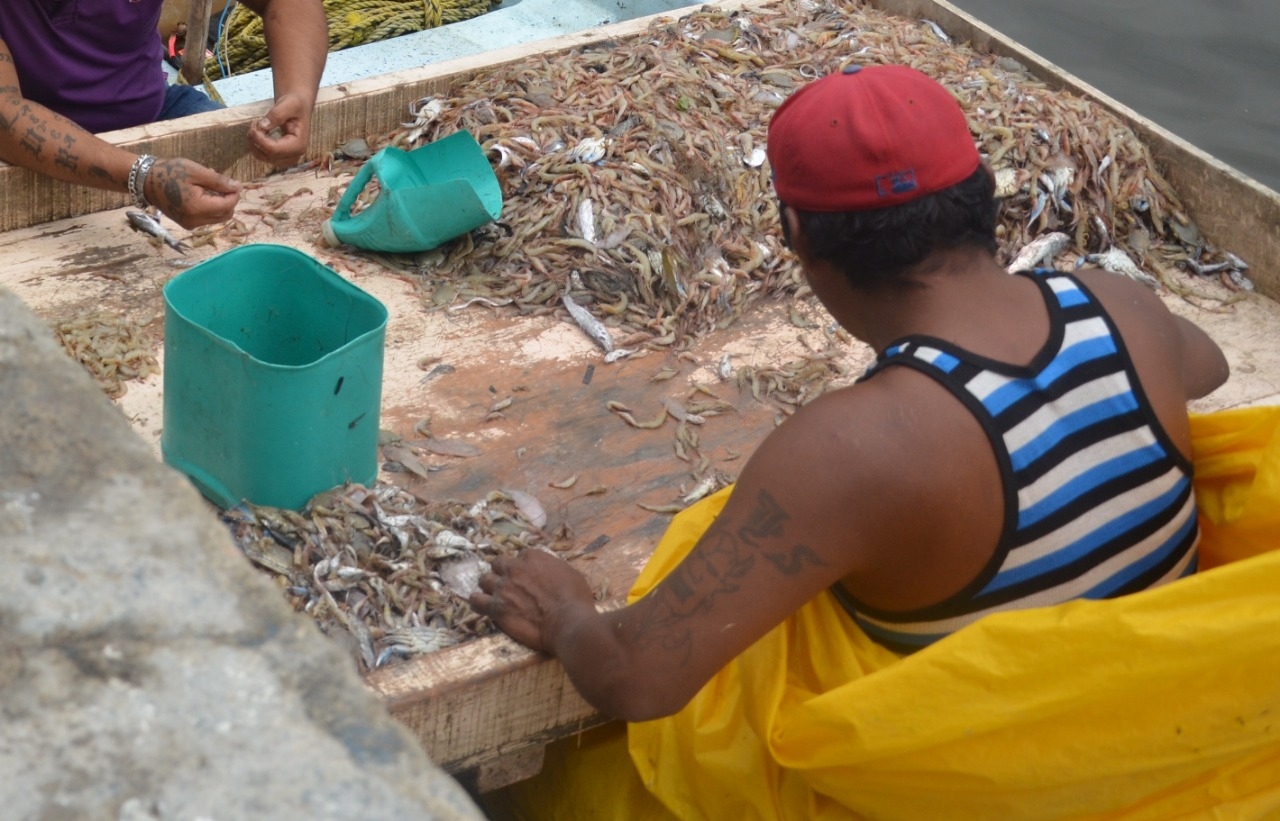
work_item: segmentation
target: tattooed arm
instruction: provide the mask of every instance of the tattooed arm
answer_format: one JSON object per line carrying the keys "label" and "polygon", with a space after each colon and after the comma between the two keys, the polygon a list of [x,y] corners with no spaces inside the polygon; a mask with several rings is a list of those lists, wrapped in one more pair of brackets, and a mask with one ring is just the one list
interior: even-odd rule
{"label": "tattooed arm", "polygon": [[893,541],[894,499],[903,495],[891,477],[903,473],[890,437],[848,435],[851,419],[862,419],[874,427],[877,421],[845,397],[821,398],[799,411],[765,440],[745,467],[725,508],[680,565],[645,597],[618,612],[596,613],[587,581],[566,563],[542,551],[526,551],[514,560],[498,561],[471,602],[517,641],[558,657],[582,696],[603,712],[630,721],[646,720],[677,712],[718,670],[805,603],[840,579],[857,579],[871,561],[875,545]]}
{"label": "tattooed arm", "polygon": [[[128,192],[128,175],[137,155],[100,139],[64,117],[23,97],[14,63],[7,45],[0,39],[0,159],[62,181],[118,192]],[[148,200],[168,216],[186,228],[223,221],[230,217],[238,200],[239,183],[189,160],[178,158],[158,160],[146,178],[144,192]]]}
{"label": "tattooed arm", "polygon": [[285,167],[298,161],[306,151],[309,143],[311,118],[328,51],[328,32],[326,15],[320,0],[241,0],[262,17],[273,75],[275,103],[266,116],[251,124],[248,135],[250,149],[254,155],[279,167]]}

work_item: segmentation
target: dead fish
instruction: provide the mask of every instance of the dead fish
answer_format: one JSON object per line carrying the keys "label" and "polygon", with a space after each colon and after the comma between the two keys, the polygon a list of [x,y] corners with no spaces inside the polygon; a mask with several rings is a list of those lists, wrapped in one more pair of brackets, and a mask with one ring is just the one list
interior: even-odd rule
{"label": "dead fish", "polygon": [[144,211],[130,210],[126,214],[130,227],[134,230],[148,235],[161,241],[166,245],[179,252],[185,254],[189,247],[175,238],[164,228],[159,219]]}
{"label": "dead fish", "polygon": [[542,529],[547,523],[547,514],[541,503],[532,494],[522,491],[511,489],[503,489],[501,492],[510,498],[515,504],[517,509],[526,520],[537,528]]}
{"label": "dead fish", "polygon": [[1047,261],[1051,263],[1053,259],[1070,245],[1071,239],[1067,234],[1060,232],[1052,232],[1041,236],[1024,246],[1006,268],[1008,273],[1034,269]]}
{"label": "dead fish", "polygon": [[608,331],[603,324],[584,308],[580,306],[566,293],[562,298],[564,304],[571,316],[583,331],[603,348],[606,353],[611,353],[614,349],[613,341]]}
{"label": "dead fish", "polygon": [[443,561],[437,566],[437,571],[447,588],[460,598],[466,599],[479,590],[479,577],[492,569],[488,562],[472,554],[468,554],[460,557]]}
{"label": "dead fish", "polygon": [[1184,266],[1198,275],[1205,276],[1222,272],[1232,268],[1231,262],[1227,261],[1203,265],[1194,260],[1189,259],[1184,261]]}
{"label": "dead fish", "polygon": [[944,43],[950,43],[951,39],[945,32],[938,23],[927,19],[921,21],[929,26],[929,27],[937,37],[940,40]]}
{"label": "dead fish", "polygon": [[1154,288],[1159,286],[1159,281],[1139,268],[1135,262],[1121,249],[1113,247],[1104,253],[1098,254],[1089,254],[1082,258],[1086,262],[1096,265],[1114,273],[1123,275]]}
{"label": "dead fish", "polygon": [[591,199],[586,198],[579,203],[576,216],[580,236],[588,242],[595,243],[596,237],[594,206]]}
{"label": "dead fish", "polygon": [[1028,219],[1028,226],[1031,226],[1039,217],[1044,210],[1048,201],[1048,194],[1042,190],[1037,193],[1036,203]]}

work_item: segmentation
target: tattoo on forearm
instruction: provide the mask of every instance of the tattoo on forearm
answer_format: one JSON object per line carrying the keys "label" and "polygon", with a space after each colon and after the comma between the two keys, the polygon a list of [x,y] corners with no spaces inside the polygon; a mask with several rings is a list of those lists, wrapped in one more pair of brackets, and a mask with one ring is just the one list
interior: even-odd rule
{"label": "tattoo on forearm", "polygon": [[54,158],[55,164],[74,172],[78,171],[79,165],[79,157],[63,147],[58,147]]}
{"label": "tattoo on forearm", "polygon": [[185,215],[188,206],[183,197],[184,186],[190,176],[188,170],[177,160],[162,160],[153,166],[148,177],[148,182],[154,181],[154,190],[159,192],[161,202],[152,202],[173,218]]}
{"label": "tattoo on forearm", "polygon": [[757,556],[761,555],[781,574],[791,576],[799,574],[809,567],[824,566],[828,563],[806,544],[797,544],[785,550],[766,550],[761,546],[768,540],[775,542],[783,538],[786,523],[791,517],[770,493],[762,489],[745,522],[734,532],[714,526],[707,532],[697,550],[690,554],[663,582],[654,592],[650,611],[635,633],[635,641],[641,645],[655,644],[686,663],[693,653],[692,634],[688,619],[710,609],[721,596],[739,591],[743,581],[757,565]]}
{"label": "tattoo on forearm", "polygon": [[756,506],[750,512],[746,523],[739,528],[738,536],[750,546],[758,546],[761,539],[769,538],[774,539],[781,537],[785,523],[790,517],[773,496],[764,488],[758,492]]}
{"label": "tattoo on forearm", "polygon": [[33,128],[28,128],[27,132],[20,140],[20,146],[26,150],[34,156],[39,157],[46,139],[42,136]]}
{"label": "tattoo on forearm", "polygon": [[793,576],[802,572],[806,566],[823,566],[827,564],[818,554],[806,545],[800,544],[792,548],[790,554],[782,552],[765,552],[764,555],[767,560],[784,575]]}
{"label": "tattoo on forearm", "polygon": [[635,639],[639,645],[657,644],[665,651],[687,662],[692,650],[692,633],[684,620],[700,612],[708,610],[721,595],[737,591],[743,578],[750,572],[755,562],[754,551],[742,545],[731,533],[714,531],[710,533],[697,552],[686,558],[664,581],[653,603],[654,610],[636,632]]}

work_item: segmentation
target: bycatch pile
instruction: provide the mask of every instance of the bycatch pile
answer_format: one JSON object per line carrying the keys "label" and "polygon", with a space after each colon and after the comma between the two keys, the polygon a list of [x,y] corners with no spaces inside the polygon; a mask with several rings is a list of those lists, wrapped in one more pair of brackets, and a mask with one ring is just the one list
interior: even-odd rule
{"label": "bycatch pile", "polygon": [[294,606],[312,616],[323,631],[347,645],[361,670],[370,670],[397,659],[440,649],[495,630],[489,620],[471,611],[466,602],[492,558],[530,548],[567,550],[572,544],[566,535],[544,531],[546,516],[535,499],[519,491],[496,491],[474,504],[425,500],[389,484],[368,488],[352,485],[317,495],[302,512],[242,504],[222,514],[244,554],[274,578]]}
{"label": "bycatch pile", "polygon": [[140,326],[119,315],[104,311],[95,311],[64,319],[51,324],[56,337],[66,352],[84,367],[111,399],[118,399],[127,392],[126,381],[143,379],[160,371],[151,336]]}
{"label": "bycatch pile", "polygon": [[[1126,274],[1135,269],[1208,307],[1232,299],[1233,292],[1250,288],[1245,263],[1204,239],[1144,145],[1122,121],[1088,99],[1049,89],[1020,65],[952,42],[936,24],[889,15],[856,2],[791,1],[731,13],[707,7],[678,21],[657,21],[643,36],[530,58],[480,74],[443,95],[410,102],[411,121],[368,145],[412,148],[466,129],[486,148],[502,183],[505,209],[500,221],[432,253],[395,263],[420,274],[425,303],[435,308],[481,298],[527,313],[563,312],[565,293],[610,328],[614,349],[681,347],[714,328],[726,326],[761,297],[805,292],[794,258],[783,250],[764,149],[769,116],[796,87],[850,64],[899,63],[918,68],[946,85],[963,105],[979,148],[996,173],[1002,204],[998,239],[1005,265],[1027,244],[1050,233],[1065,235],[1065,265],[1092,262]],[[1169,275],[1173,267],[1210,272],[1227,288],[1186,288]]]}

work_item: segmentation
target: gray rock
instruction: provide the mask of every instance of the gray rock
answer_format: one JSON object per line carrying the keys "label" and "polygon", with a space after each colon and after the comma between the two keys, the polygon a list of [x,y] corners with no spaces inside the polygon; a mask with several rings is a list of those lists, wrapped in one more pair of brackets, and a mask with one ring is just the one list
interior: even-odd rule
{"label": "gray rock", "polygon": [[276,588],[248,564],[187,478],[161,463],[87,374],[61,350],[49,329],[10,292],[0,288],[0,808],[4,819],[185,819],[482,819],[467,793],[429,760],[413,736],[394,719],[360,680],[351,661],[305,617],[292,612]]}

